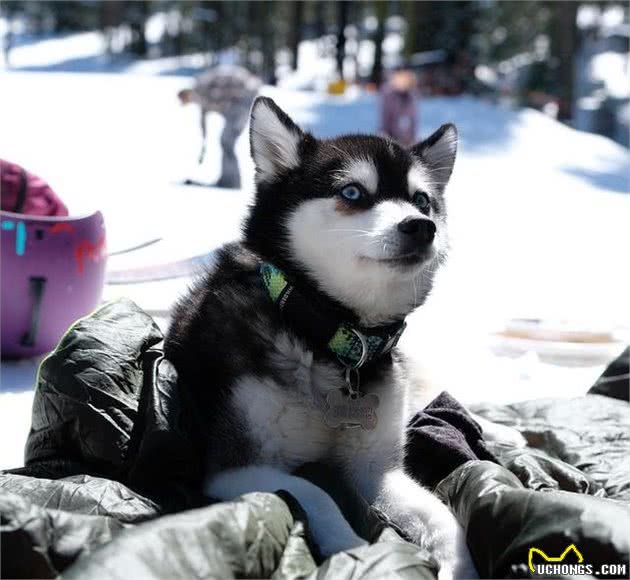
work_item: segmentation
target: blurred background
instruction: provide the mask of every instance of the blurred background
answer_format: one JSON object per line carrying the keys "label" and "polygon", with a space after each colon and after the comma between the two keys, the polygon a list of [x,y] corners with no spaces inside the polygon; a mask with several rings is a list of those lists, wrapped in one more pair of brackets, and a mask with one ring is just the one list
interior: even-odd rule
{"label": "blurred background", "polygon": [[[208,97],[217,88],[203,71],[242,67],[259,80],[258,92],[273,97],[299,124],[320,138],[348,132],[397,132],[384,118],[393,110],[395,120],[409,109],[411,138],[422,139],[446,121],[457,124],[461,139],[456,167],[448,193],[453,252],[427,305],[413,316],[402,346],[446,388],[463,401],[509,402],[528,398],[582,394],[628,341],[630,281],[627,254],[630,244],[630,72],[628,3],[622,2],[461,0],[457,1],[106,1],[5,1],[0,2],[0,156],[46,181],[73,217],[101,211],[107,232],[105,279],[101,300],[129,296],[167,328],[170,305],[186,287],[199,264],[211,261],[216,247],[239,236],[239,224],[251,199],[253,170],[248,151],[247,133],[225,108],[206,103],[206,149],[199,163],[202,134],[199,99],[184,107],[183,90]],[[39,358],[1,363],[0,423],[18,443],[28,430],[31,390]],[[241,178],[239,187],[216,187],[226,154],[235,155]],[[19,280],[3,272],[3,308],[9,312],[10,291],[20,291]],[[14,466],[22,448],[17,444],[0,463]],[[42,306],[41,316],[64,310],[64,301]],[[388,102],[406,90],[406,107]],[[12,245],[3,240],[3,262]]]}
{"label": "blurred background", "polygon": [[[456,95],[467,93],[510,104],[535,108],[576,128],[605,135],[627,146],[629,130],[628,54],[630,38],[627,3],[616,1],[498,1],[488,0],[432,1],[234,1],[168,0],[106,1],[8,1],[2,1],[2,28],[5,67],[17,70],[84,72],[105,71],[122,73],[137,68],[138,60],[149,62],[171,57],[172,61],[162,64],[161,74],[193,74],[224,61],[240,63],[272,85],[314,90],[336,78],[371,89],[378,87],[389,69],[404,62],[417,72],[421,95]],[[31,62],[34,52],[21,50],[25,45],[92,30],[99,35],[100,51],[85,38],[83,54],[49,56],[42,62]]]}

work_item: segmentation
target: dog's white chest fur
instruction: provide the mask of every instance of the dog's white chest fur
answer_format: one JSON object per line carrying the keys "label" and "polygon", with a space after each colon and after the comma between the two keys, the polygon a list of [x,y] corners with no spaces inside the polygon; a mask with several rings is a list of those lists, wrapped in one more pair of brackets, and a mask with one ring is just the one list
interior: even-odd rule
{"label": "dog's white chest fur", "polygon": [[394,464],[398,461],[403,438],[404,386],[395,371],[387,373],[378,392],[380,403],[377,413],[378,420],[375,430],[356,428],[332,428],[327,426],[324,417],[326,394],[332,390],[342,388],[344,384],[340,367],[332,363],[320,363],[313,361],[312,354],[298,341],[293,340],[286,334],[279,335],[274,343],[273,365],[277,372],[275,378],[261,378],[250,375],[242,376],[234,386],[232,400],[236,412],[243,417],[248,437],[256,446],[253,450],[256,463],[271,465],[290,470],[310,461],[331,461],[344,466],[358,457],[379,457],[378,463]]}

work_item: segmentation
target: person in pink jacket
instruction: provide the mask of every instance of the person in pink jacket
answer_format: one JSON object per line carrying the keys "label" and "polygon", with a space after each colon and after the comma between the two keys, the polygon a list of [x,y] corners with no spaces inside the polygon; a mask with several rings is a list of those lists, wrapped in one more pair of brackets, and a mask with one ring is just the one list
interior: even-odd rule
{"label": "person in pink jacket", "polygon": [[389,81],[383,87],[381,94],[381,116],[380,129],[382,133],[394,139],[406,147],[416,143],[418,133],[417,110],[417,80],[413,71],[402,67],[393,72]]}
{"label": "person in pink jacket", "polygon": [[68,210],[65,205],[45,181],[16,164],[0,159],[0,185],[1,209],[9,212],[41,216],[68,216]]}

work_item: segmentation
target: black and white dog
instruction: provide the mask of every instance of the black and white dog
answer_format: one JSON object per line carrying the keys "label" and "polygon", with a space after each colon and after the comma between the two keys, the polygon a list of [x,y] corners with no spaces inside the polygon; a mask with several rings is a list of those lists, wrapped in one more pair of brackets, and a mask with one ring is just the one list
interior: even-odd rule
{"label": "black and white dog", "polygon": [[321,461],[332,466],[404,530],[437,565],[440,578],[476,576],[462,530],[447,506],[403,472],[408,376],[405,362],[395,346],[407,315],[424,302],[431,289],[435,271],[445,258],[448,246],[444,191],[454,165],[458,137],[454,125],[444,125],[432,135],[408,150],[383,137],[354,135],[321,141],[304,132],[269,98],[259,97],[253,105],[250,122],[251,151],[256,168],[256,197],[244,226],[244,241],[221,248],[216,265],[176,307],[165,347],[185,389],[190,389],[207,427],[208,469],[207,494],[227,500],[247,492],[287,490],[301,502],[309,517],[310,531],[324,556],[366,543],[355,534],[328,494],[290,472],[306,462]]}

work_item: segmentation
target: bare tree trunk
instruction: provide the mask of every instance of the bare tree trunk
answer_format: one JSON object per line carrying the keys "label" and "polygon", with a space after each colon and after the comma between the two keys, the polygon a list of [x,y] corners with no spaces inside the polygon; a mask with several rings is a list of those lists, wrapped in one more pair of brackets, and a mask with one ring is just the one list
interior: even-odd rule
{"label": "bare tree trunk", "polygon": [[433,37],[435,33],[436,24],[435,19],[435,14],[439,6],[435,6],[434,2],[430,1],[422,1],[420,2],[414,2],[414,8],[413,13],[414,19],[409,25],[415,30],[412,38],[413,42],[411,53],[421,52],[433,49]]}
{"label": "bare tree trunk", "polygon": [[129,2],[126,6],[132,35],[132,39],[130,49],[133,54],[142,57],[147,57],[148,47],[145,32],[145,26],[150,14],[150,6],[147,0],[137,0],[133,2]]}
{"label": "bare tree trunk", "polygon": [[302,30],[303,12],[304,5],[302,1],[296,1],[292,3],[292,23],[289,32],[289,48],[291,55],[291,66],[293,70],[296,70],[298,65],[298,53]]}
{"label": "bare tree trunk", "polygon": [[274,4],[273,0],[266,0],[260,3],[265,12],[265,16],[262,20],[262,29],[263,79],[266,83],[276,85],[275,68],[275,51],[274,40],[270,23],[272,19],[272,15],[274,10]]}
{"label": "bare tree trunk", "polygon": [[405,18],[407,24],[405,33],[404,48],[405,56],[408,58],[415,52],[416,38],[418,32],[418,28],[416,25],[416,17],[417,3],[413,1],[403,2],[403,7]]}
{"label": "bare tree trunk", "polygon": [[250,0],[245,0],[241,2],[243,15],[243,32],[240,36],[240,40],[239,44],[241,44],[243,53],[242,58],[242,62],[246,68],[250,69],[250,55],[254,42],[254,27],[256,24],[254,20],[254,13],[253,2]]}
{"label": "bare tree trunk", "polygon": [[573,1],[561,2],[557,1],[549,3],[553,12],[552,27],[552,43],[551,48],[552,56],[556,58],[558,63],[556,70],[557,93],[559,100],[558,119],[564,121],[571,119],[573,115],[573,108],[575,73],[575,58],[577,39],[577,13],[578,3]]}
{"label": "bare tree trunk", "polygon": [[205,55],[205,60],[206,66],[212,66],[215,64],[216,52],[218,48],[217,35],[218,35],[217,26],[217,12],[213,2],[206,2],[198,1],[193,11],[193,17],[199,24],[199,39],[200,45]]}
{"label": "bare tree trunk", "polygon": [[325,19],[324,15],[325,7],[323,0],[316,0],[315,3],[314,10],[315,14],[314,18],[315,36],[318,39],[325,35]]}
{"label": "bare tree trunk", "polygon": [[343,79],[343,65],[345,58],[345,31],[348,21],[348,15],[350,4],[349,0],[339,0],[337,3],[337,51],[336,58],[339,77]]}
{"label": "bare tree trunk", "polygon": [[374,5],[375,11],[378,24],[374,40],[375,46],[374,60],[370,77],[370,81],[379,87],[383,79],[383,61],[382,63],[383,52],[382,48],[385,32],[385,21],[387,14],[387,4],[386,0],[375,0]]}

